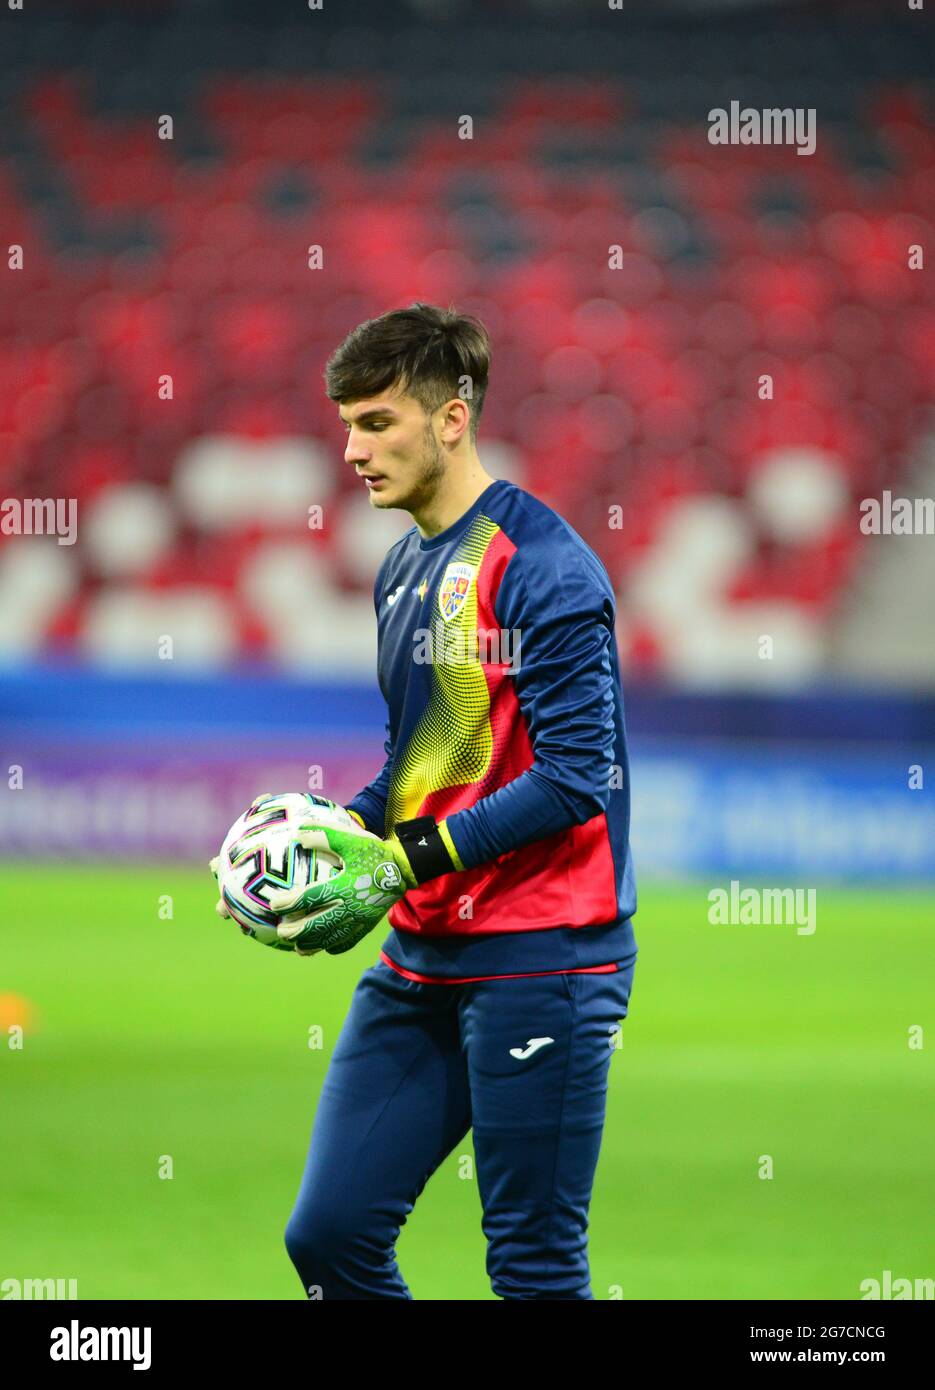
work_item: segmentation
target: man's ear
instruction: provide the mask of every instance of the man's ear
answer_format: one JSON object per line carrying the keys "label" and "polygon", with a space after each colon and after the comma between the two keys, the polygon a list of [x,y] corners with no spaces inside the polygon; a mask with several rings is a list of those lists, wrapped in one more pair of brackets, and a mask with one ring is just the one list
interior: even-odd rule
{"label": "man's ear", "polygon": [[444,413],[441,435],[442,439],[449,443],[457,443],[465,433],[469,434],[470,424],[470,409],[467,402],[462,397],[452,397],[444,406]]}

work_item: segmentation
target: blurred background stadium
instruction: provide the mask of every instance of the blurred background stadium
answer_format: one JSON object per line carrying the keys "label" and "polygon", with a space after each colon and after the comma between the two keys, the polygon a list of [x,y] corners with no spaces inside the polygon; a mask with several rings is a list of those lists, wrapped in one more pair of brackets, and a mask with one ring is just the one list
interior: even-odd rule
{"label": "blurred background stadium", "polygon": [[[935,731],[935,545],[930,534],[867,536],[859,527],[863,499],[935,494],[935,292],[912,247],[935,257],[932,15],[898,3],[562,3],[558,0],[277,3],[49,3],[1,13],[0,499],[77,499],[77,541],[0,529],[0,1028],[25,1030],[23,1051],[0,1049],[10,1146],[23,1157],[0,1252],[0,1275],[79,1277],[80,1297],[301,1297],[280,1243],[327,1054],[357,976],[380,945],[317,968],[261,950],[215,922],[204,862],[257,791],[314,788],[343,801],[381,765],[384,712],[375,681],[374,573],[409,517],[376,513],[343,457],[344,432],[321,384],[325,358],[358,321],[420,298],[482,317],[493,338],[493,369],[477,447],[486,466],[553,504],[597,550],[615,583],[632,750],[640,957],[592,1217],[596,1297],[849,1297],[881,1270],[931,1276],[934,1243],[915,1217],[923,1176],[905,1159],[931,1141],[930,1066],[905,1041],[930,1008],[935,845],[931,776]],[[452,1172],[430,1184],[399,1247],[418,1297],[487,1298],[476,1191]],[[785,928],[711,928],[706,892],[731,879],[820,889],[815,940]],[[814,107],[817,149],[709,144],[709,109]],[[785,1184],[750,1177],[758,1154],[785,1152]],[[156,1157],[178,1155],[178,1178],[157,1184]],[[325,1026],[324,1052],[304,1041],[314,1023]]]}

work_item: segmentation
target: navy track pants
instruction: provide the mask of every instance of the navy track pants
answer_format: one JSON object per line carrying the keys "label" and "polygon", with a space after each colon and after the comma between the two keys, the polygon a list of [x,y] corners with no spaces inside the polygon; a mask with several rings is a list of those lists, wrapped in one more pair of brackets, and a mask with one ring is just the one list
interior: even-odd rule
{"label": "navy track pants", "polygon": [[411,1299],[396,1261],[395,1244],[401,1227],[431,1175],[472,1128],[490,1287],[502,1299],[592,1299],[587,1249],[588,1211],[604,1123],[608,1067],[621,1020],[626,1016],[636,958],[635,952],[611,974],[570,973],[487,980],[468,984],[429,984],[407,980],[382,961],[365,971],[357,985],[323,1083],[300,1190],[286,1229],[286,1247],[309,1299]]}

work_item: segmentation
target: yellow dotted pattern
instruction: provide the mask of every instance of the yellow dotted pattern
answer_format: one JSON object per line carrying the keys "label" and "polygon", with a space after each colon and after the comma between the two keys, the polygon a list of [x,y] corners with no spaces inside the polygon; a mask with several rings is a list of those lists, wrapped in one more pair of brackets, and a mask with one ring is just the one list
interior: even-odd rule
{"label": "yellow dotted pattern", "polygon": [[386,829],[388,834],[397,822],[415,817],[427,795],[435,791],[477,782],[484,776],[491,762],[493,745],[488,688],[477,650],[477,577],[487,549],[500,528],[484,514],[478,514],[448,564],[466,563],[475,569],[462,611],[446,623],[439,612],[437,588],[432,599],[431,649],[432,663],[429,701],[407,744],[396,756],[387,800]]}

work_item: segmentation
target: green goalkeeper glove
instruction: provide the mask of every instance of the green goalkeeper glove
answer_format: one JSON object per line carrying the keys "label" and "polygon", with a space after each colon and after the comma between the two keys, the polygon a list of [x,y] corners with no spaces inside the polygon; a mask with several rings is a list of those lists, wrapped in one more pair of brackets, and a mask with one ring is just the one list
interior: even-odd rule
{"label": "green goalkeeper glove", "polygon": [[442,874],[463,867],[444,824],[438,827],[432,817],[399,823],[397,832],[383,841],[367,832],[359,835],[316,824],[299,827],[298,840],[304,848],[331,851],[341,859],[343,868],[331,879],[310,885],[297,893],[286,890],[268,895],[270,907],[286,917],[277,929],[279,935],[302,950],[323,949],[334,955],[348,950],[369,933],[407,890]]}
{"label": "green goalkeeper glove", "polygon": [[334,853],[341,861],[342,867],[336,875],[298,891],[284,890],[269,894],[269,906],[286,918],[277,928],[279,936],[301,950],[324,949],[334,954],[350,949],[375,927],[389,909],[416,882],[402,849],[365,832],[358,834],[312,824],[299,827],[296,839],[306,849]]}

